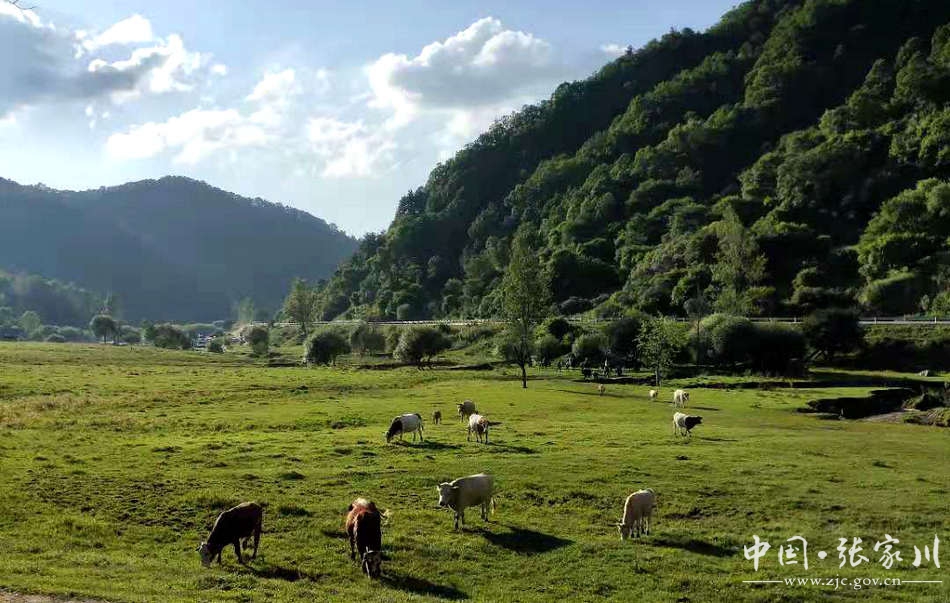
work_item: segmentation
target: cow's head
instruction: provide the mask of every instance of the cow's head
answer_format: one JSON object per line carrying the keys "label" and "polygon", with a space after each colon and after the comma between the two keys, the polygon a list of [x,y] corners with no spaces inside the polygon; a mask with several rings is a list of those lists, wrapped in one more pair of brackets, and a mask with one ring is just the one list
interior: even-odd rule
{"label": "cow's head", "polygon": [[200,558],[202,565],[206,567],[210,567],[212,560],[214,556],[210,547],[207,542],[201,542],[199,546],[195,549],[199,552]]}
{"label": "cow's head", "polygon": [[685,419],[685,425],[688,431],[689,430],[702,423],[702,416],[687,416]]}
{"label": "cow's head", "polygon": [[436,487],[439,494],[439,507],[451,507],[454,502],[455,502],[458,489],[457,487],[453,487],[450,483],[441,483]]}
{"label": "cow's head", "polygon": [[394,437],[400,433],[402,433],[403,428],[401,420],[399,418],[395,418],[391,424],[386,434],[386,440],[388,444],[392,439]]}
{"label": "cow's head", "polygon": [[381,563],[382,559],[380,551],[374,551],[368,550],[363,553],[361,563],[364,573],[371,578],[378,578],[381,574]]}

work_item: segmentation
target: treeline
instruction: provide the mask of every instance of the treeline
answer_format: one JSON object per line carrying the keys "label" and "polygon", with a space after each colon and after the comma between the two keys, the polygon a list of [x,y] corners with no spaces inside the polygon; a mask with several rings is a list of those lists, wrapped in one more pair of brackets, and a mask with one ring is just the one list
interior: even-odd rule
{"label": "treeline", "polygon": [[675,31],[611,63],[587,80],[560,86],[549,100],[506,117],[431,174],[425,186],[404,196],[388,231],[364,237],[357,252],[312,294],[318,318],[390,318],[493,317],[502,315],[502,286],[519,228],[538,233],[537,256],[550,276],[551,314],[617,316],[633,312],[670,315],[804,315],[820,308],[858,308],[878,314],[950,314],[950,97],[950,3],[922,0],[754,0],[737,7],[707,32]]}

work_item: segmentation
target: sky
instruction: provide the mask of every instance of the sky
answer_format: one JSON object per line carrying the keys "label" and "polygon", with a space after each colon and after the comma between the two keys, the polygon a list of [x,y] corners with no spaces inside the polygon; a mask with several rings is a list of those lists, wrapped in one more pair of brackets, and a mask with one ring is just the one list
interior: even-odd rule
{"label": "sky", "polygon": [[242,195],[261,198],[306,210],[356,236],[386,228],[403,193],[423,185],[429,172],[506,113],[548,97],[559,83],[585,78],[630,46],[638,47],[673,28],[706,29],[735,4],[733,0],[481,0],[346,2],[291,0],[258,1],[20,0],[27,12],[0,1],[0,178],[76,191],[172,174],[192,177]]}

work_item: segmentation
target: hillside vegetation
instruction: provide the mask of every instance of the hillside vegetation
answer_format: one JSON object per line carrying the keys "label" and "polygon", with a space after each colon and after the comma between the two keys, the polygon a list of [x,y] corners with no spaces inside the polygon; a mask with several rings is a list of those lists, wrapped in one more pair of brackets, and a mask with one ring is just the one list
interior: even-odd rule
{"label": "hillside vegetation", "polygon": [[803,314],[822,307],[859,305],[873,313],[950,313],[950,211],[950,4],[933,0],[754,0],[738,6],[707,32],[675,31],[613,61],[587,80],[561,85],[548,100],[508,116],[431,173],[425,185],[403,197],[388,231],[366,237],[320,293],[320,316],[408,318],[499,315],[501,279],[507,268],[511,241],[519,228],[540,234],[538,253],[550,275],[554,309],[566,315],[592,310],[606,317],[634,310],[685,315],[689,303],[734,314]]}
{"label": "hillside vegetation", "polygon": [[[355,241],[331,225],[304,212],[258,199],[248,199],[187,178],[169,177],[79,192],[54,190],[41,186],[24,186],[0,178],[0,268],[70,282],[90,290],[119,297],[125,319],[213,320],[228,317],[235,302],[249,297],[261,308],[275,310],[294,276],[315,279],[326,277],[355,247]],[[44,314],[39,307],[31,307],[47,322],[74,322]]]}

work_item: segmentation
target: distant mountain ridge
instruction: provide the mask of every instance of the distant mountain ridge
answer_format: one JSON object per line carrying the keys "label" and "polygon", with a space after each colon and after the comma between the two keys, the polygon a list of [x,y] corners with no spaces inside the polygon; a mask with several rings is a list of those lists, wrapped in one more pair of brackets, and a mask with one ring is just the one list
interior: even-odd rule
{"label": "distant mountain ridge", "polygon": [[92,290],[118,294],[127,319],[210,320],[227,316],[233,303],[250,296],[260,308],[277,309],[294,276],[314,280],[328,277],[340,262],[355,250],[357,242],[336,227],[303,211],[260,199],[243,197],[193,179],[171,176],[84,191],[55,190],[41,185],[25,186],[0,177],[0,269],[28,272],[75,283]]}

